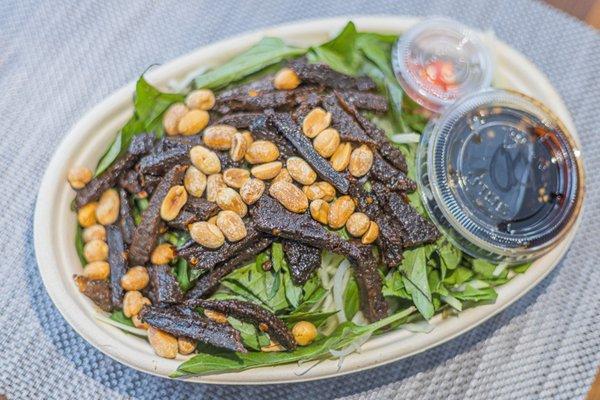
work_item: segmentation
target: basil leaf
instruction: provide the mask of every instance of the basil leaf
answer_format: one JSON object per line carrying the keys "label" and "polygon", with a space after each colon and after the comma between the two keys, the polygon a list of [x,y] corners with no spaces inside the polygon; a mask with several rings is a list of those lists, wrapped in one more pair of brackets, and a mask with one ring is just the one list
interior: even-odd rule
{"label": "basil leaf", "polygon": [[271,251],[271,258],[273,270],[277,272],[281,270],[284,262],[284,255],[282,243],[276,242],[272,244]]}
{"label": "basil leaf", "polygon": [[452,292],[452,295],[459,300],[475,302],[494,302],[497,297],[497,293],[494,288],[490,287],[479,289],[473,287],[467,283],[463,291],[458,291]]}
{"label": "basil leaf", "polygon": [[256,351],[260,351],[261,347],[268,345],[271,342],[267,334],[256,329],[256,328],[253,324],[241,321],[233,317],[228,317],[227,319],[231,326],[240,332],[243,344],[247,347]]}
{"label": "basil leaf", "polygon": [[177,280],[182,291],[185,292],[191,287],[191,283],[189,278],[188,269],[188,264],[186,260],[181,257],[177,262],[176,270],[176,274]]}
{"label": "basil leaf", "polygon": [[427,270],[426,268],[427,260],[425,252],[425,246],[411,250],[405,251],[404,258],[400,268],[404,271],[403,281],[407,291],[410,294],[415,305],[421,314],[425,319],[429,319],[434,315],[434,310],[430,288],[428,284]]}
{"label": "basil leaf", "polygon": [[82,236],[83,230],[83,229],[78,222],[76,226],[75,243],[76,251],[82,267],[83,267],[88,264],[87,263],[86,258],[85,260],[83,249],[85,244]]}
{"label": "basil leaf", "polygon": [[359,35],[353,22],[349,22],[335,38],[330,41],[318,46],[311,48],[310,60],[324,62],[339,72],[351,75],[356,75],[359,71],[362,61],[362,57],[357,47],[357,39]]}
{"label": "basil leaf", "polygon": [[115,139],[101,159],[96,169],[95,176],[99,175],[103,172],[114,162],[116,158],[126,150],[135,135],[146,132],[154,132],[157,137],[161,137],[163,133],[162,122],[162,115],[171,104],[184,100],[185,96],[181,94],[169,93],[163,93],[150,84],[142,76],[137,80],[134,102],[134,114],[124,127],[120,131]]}
{"label": "basil leaf", "polygon": [[280,317],[290,328],[296,323],[300,321],[307,321],[313,323],[317,327],[321,326],[330,316],[335,315],[338,311],[330,311],[328,312],[295,312],[288,315],[284,315]]}
{"label": "basil leaf", "polygon": [[349,280],[344,291],[343,300],[344,298],[344,309],[345,315],[347,320],[351,320],[358,311],[360,307],[359,291],[357,282],[354,276],[352,275]]}
{"label": "basil leaf", "polygon": [[200,88],[218,89],[224,87],[231,83],[239,80],[268,66],[279,62],[284,59],[290,58],[304,54],[307,50],[299,48],[286,45],[281,39],[277,38],[266,37],[246,51],[236,56],[224,64],[201,75],[195,79],[195,87]]}
{"label": "basil leaf", "polygon": [[444,279],[444,283],[450,286],[457,286],[471,279],[474,275],[473,271],[462,266],[458,266],[453,272]]}
{"label": "basil leaf", "polygon": [[122,311],[123,310],[119,310],[112,312],[112,314],[108,317],[111,319],[122,324],[134,327],[134,325],[131,319],[131,318],[126,317]]}

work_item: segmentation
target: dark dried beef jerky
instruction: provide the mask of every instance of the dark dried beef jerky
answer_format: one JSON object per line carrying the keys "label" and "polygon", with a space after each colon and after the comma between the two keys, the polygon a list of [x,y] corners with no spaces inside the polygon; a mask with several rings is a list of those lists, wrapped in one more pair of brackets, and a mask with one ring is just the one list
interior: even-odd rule
{"label": "dark dried beef jerky", "polygon": [[380,95],[372,93],[355,91],[344,91],[339,93],[345,100],[357,109],[371,111],[379,113],[383,113],[387,112],[388,108],[388,104],[386,98]]}
{"label": "dark dried beef jerky", "polygon": [[242,343],[240,333],[228,324],[217,323],[196,313],[185,313],[174,307],[167,308],[151,306],[145,306],[140,314],[140,318],[151,326],[171,334],[178,337],[185,337],[218,347],[240,352],[247,352]]}
{"label": "dark dried beef jerky", "polygon": [[270,119],[278,132],[290,141],[302,158],[314,168],[320,178],[332,184],[336,189],[342,193],[347,193],[349,185],[349,181],[342,175],[333,169],[327,160],[320,156],[314,149],[309,139],[303,134],[298,126],[293,120],[290,114],[274,113],[270,113]]}
{"label": "dark dried beef jerky", "polygon": [[367,320],[373,322],[381,319],[387,316],[388,306],[382,294],[382,290],[383,284],[381,275],[378,270],[378,266],[377,259],[373,256],[371,246],[362,246],[358,257],[349,257],[353,266],[359,290],[360,308]]}
{"label": "dark dried beef jerky", "polygon": [[136,170],[132,170],[124,171],[121,175],[119,179],[119,186],[124,189],[131,194],[136,194],[142,191],[142,187],[139,180],[139,174]]}
{"label": "dark dried beef jerky", "polygon": [[317,248],[305,245],[294,241],[286,240],[282,242],[285,257],[287,261],[291,274],[292,281],[297,285],[303,285],[310,277],[321,265],[321,250]]}
{"label": "dark dried beef jerky", "polygon": [[344,110],[339,103],[338,99],[334,94],[330,94],[323,99],[323,105],[326,110],[332,114],[332,126],[339,132],[341,140],[345,142],[349,141],[352,142],[364,143],[374,145],[376,142],[365,133],[359,124],[355,121],[353,117]]}
{"label": "dark dried beef jerky", "polygon": [[305,59],[299,59],[290,63],[290,67],[299,77],[303,83],[307,83],[324,86],[335,89],[346,90],[352,90],[367,91],[377,89],[375,84],[369,77],[354,77],[343,74],[334,70],[327,65],[322,63],[312,64],[308,64]]}
{"label": "dark dried beef jerky", "polygon": [[254,138],[258,140],[265,140],[270,141],[276,144],[282,156],[287,159],[297,154],[297,152],[295,148],[287,139],[280,135],[270,121],[267,115],[262,114],[261,116],[255,119],[249,128]]}
{"label": "dark dried beef jerky", "polygon": [[218,265],[210,271],[200,277],[193,288],[186,293],[186,299],[198,299],[209,295],[216,290],[220,283],[220,280],[238,268],[243,266],[252,259],[271,245],[274,240],[269,237],[265,237],[260,239],[228,260]]}
{"label": "dark dried beef jerky", "polygon": [[167,150],[150,154],[142,158],[138,164],[139,172],[145,175],[153,175],[162,176],[175,165],[189,165],[191,161],[189,157],[189,149],[185,146],[178,146]]}
{"label": "dark dried beef jerky", "polygon": [[153,265],[148,268],[150,279],[150,295],[153,301],[153,304],[173,304],[180,303],[183,299],[183,294],[176,278],[171,272],[171,267],[168,265]]}
{"label": "dark dried beef jerky", "polygon": [[188,200],[183,208],[175,219],[167,222],[167,225],[172,228],[180,230],[187,230],[187,226],[192,223],[200,221],[205,221],[218,213],[219,209],[217,204],[201,198],[190,196],[189,195]]}
{"label": "dark dried beef jerky", "polygon": [[160,215],[160,209],[163,201],[171,187],[180,184],[187,166],[177,165],[172,168],[162,179],[154,191],[150,200],[148,208],[143,212],[141,221],[135,230],[129,250],[129,259],[130,265],[144,265],[149,260],[151,251],[153,250],[156,244],[162,222]]}
{"label": "dark dried beef jerky", "polygon": [[108,259],[110,267],[111,300],[114,308],[122,308],[122,301],[124,292],[121,286],[121,279],[126,272],[127,268],[126,263],[127,265],[125,246],[122,233],[120,227],[116,225],[109,225],[106,229],[107,242],[109,250]]}
{"label": "dark dried beef jerky", "polygon": [[269,311],[253,303],[239,300],[201,300],[193,300],[191,305],[195,307],[199,306],[205,309],[219,312],[253,324],[258,327],[260,325],[266,326],[266,331],[271,338],[288,350],[293,350],[297,347],[293,337],[287,328],[284,322]]}
{"label": "dark dried beef jerky", "polygon": [[77,191],[75,199],[75,207],[80,208],[89,203],[98,200],[103,192],[115,186],[118,182],[119,178],[123,172],[129,170],[145,152],[150,151],[153,136],[149,134],[141,134],[134,137],[126,153],[121,156],[109,167],[100,175],[91,180],[85,187]]}
{"label": "dark dried beef jerky", "polygon": [[373,165],[370,171],[370,176],[385,185],[389,189],[395,191],[413,192],[416,188],[416,183],[405,175],[406,174],[393,166],[383,159],[380,154],[375,154]]}
{"label": "dark dried beef jerky", "polygon": [[110,282],[103,280],[91,280],[83,276],[75,275],[73,277],[81,293],[82,293],[91,300],[101,309],[106,312],[110,312],[113,310],[113,306],[111,298],[111,291]]}
{"label": "dark dried beef jerky", "polygon": [[141,177],[141,182],[142,188],[144,192],[149,195],[153,193],[153,192],[160,182],[161,181],[161,177],[160,176],[148,175],[144,175],[142,176]]}
{"label": "dark dried beef jerky", "polygon": [[269,109],[275,109],[283,107],[291,107],[295,102],[294,94],[290,91],[276,90],[278,91],[265,92],[247,95],[241,95],[229,98],[225,100],[221,98],[217,98],[215,110],[223,114],[227,114],[231,112],[242,111],[259,111]]}
{"label": "dark dried beef jerky", "polygon": [[124,242],[129,245],[131,242],[134,232],[136,228],[135,223],[133,217],[131,213],[131,205],[129,200],[129,196],[123,188],[119,190],[120,203],[119,220],[119,224],[123,237]]}
{"label": "dark dried beef jerky", "polygon": [[257,113],[241,112],[239,113],[229,114],[225,115],[219,120],[218,120],[217,124],[223,124],[233,126],[238,129],[248,129],[251,125],[255,119],[263,115],[262,113]]}

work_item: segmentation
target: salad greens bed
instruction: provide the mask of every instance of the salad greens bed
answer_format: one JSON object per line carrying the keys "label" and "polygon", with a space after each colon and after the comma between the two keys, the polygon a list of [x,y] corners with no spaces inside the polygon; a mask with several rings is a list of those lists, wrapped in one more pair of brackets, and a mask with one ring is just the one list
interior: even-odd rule
{"label": "salad greens bed", "polygon": [[[381,270],[384,280],[383,294],[390,303],[392,312],[387,318],[368,324],[359,310],[358,287],[348,261],[341,256],[324,251],[322,255],[322,265],[318,272],[301,287],[292,282],[281,244],[276,243],[252,262],[228,275],[211,299],[240,299],[255,302],[275,313],[290,327],[297,321],[311,321],[318,329],[317,341],[291,352],[261,352],[261,348],[270,344],[269,336],[251,325],[228,316],[229,323],[241,333],[244,344],[250,351],[244,355],[199,344],[198,353],[180,365],[172,377],[230,372],[256,367],[336,358],[340,360],[357,349],[371,336],[393,329],[429,331],[432,327],[426,322],[439,313],[446,317],[473,306],[494,302],[497,296],[495,287],[506,282],[517,273],[525,272],[530,264],[511,267],[496,265],[466,256],[443,237],[435,243],[405,251],[401,265],[389,271]],[[389,110],[384,116],[369,115],[404,153],[409,165],[409,176],[414,179],[414,161],[417,143],[427,121],[415,103],[405,96],[393,73],[390,58],[392,46],[398,36],[358,31],[351,21],[335,38],[326,43],[306,49],[288,46],[279,38],[266,38],[223,65],[200,75],[192,83],[195,88],[224,89],[231,85],[249,81],[280,68],[286,60],[305,55],[310,62],[324,62],[334,69],[350,75],[367,75],[375,81],[380,92],[388,98]],[[169,106],[184,99],[185,94],[160,92],[142,77],[137,82],[133,116],[123,128],[98,164],[96,175],[104,171],[127,147],[134,136],[143,132],[153,132],[159,137],[163,136],[162,116]],[[199,275],[182,259],[175,259],[173,270],[183,291],[188,290]],[[145,331],[133,327],[132,321],[119,310],[108,318],[99,318],[134,334],[145,336]],[[160,239],[179,247],[189,239],[188,235],[168,233]],[[148,205],[148,201],[137,199],[134,204],[134,217],[138,219],[141,213]],[[409,194],[410,204],[420,212],[425,213],[417,192]],[[83,243],[80,227],[77,232],[76,247],[82,260]],[[273,267],[266,272],[262,265],[269,259]],[[338,234],[348,237],[343,228]]]}

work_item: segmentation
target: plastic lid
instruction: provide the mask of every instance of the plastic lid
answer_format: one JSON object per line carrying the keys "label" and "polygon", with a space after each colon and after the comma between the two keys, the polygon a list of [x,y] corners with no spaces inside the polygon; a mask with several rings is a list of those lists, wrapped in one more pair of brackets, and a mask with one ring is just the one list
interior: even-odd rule
{"label": "plastic lid", "polygon": [[427,187],[436,205],[428,207],[433,219],[442,230],[449,231],[461,248],[469,253],[495,261],[507,260],[520,262],[539,256],[564,235],[575,220],[583,199],[583,171],[576,146],[563,124],[545,107],[533,99],[516,92],[490,89],[467,96],[446,110],[431,127],[419,146],[426,146]]}
{"label": "plastic lid", "polygon": [[474,32],[454,20],[443,18],[432,18],[425,20],[411,28],[398,39],[393,51],[392,60],[395,73],[401,85],[410,97],[425,108],[437,112],[465,95],[484,89],[490,85],[493,73],[493,67],[489,51]]}

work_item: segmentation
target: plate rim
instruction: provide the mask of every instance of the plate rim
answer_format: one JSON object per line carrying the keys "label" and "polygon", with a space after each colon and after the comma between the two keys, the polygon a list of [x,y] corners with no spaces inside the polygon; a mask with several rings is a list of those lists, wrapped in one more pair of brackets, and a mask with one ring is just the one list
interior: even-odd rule
{"label": "plate rim", "polygon": [[[75,123],[56,148],[42,178],[36,201],[34,219],[34,244],[37,264],[44,285],[53,303],[70,326],[85,340],[103,353],[125,365],[140,371],[167,378],[159,369],[164,370],[165,365],[178,364],[185,359],[169,360],[159,359],[144,341],[145,349],[128,340],[136,352],[152,353],[150,363],[142,366],[132,360],[135,355],[111,351],[115,346],[104,344],[89,331],[98,330],[105,339],[116,335],[125,336],[118,328],[105,326],[88,314],[83,316],[93,320],[94,326],[81,326],[84,322],[76,320],[71,311],[77,308],[93,312],[93,307],[76,291],[61,287],[60,275],[50,269],[53,263],[45,258],[49,255],[56,261],[58,249],[53,247],[48,239],[53,234],[52,221],[56,218],[43,194],[56,192],[53,201],[57,203],[56,197],[64,197],[68,191],[64,186],[55,185],[63,176],[58,171],[69,162],[63,153],[73,152],[77,142],[93,139],[91,129],[107,118],[113,118],[111,126],[119,126],[121,120],[128,116],[128,111],[123,109],[122,102],[130,101],[135,85],[134,81],[115,91],[89,110]],[[550,253],[552,261],[543,265],[533,266],[524,274],[517,276],[499,289],[498,298],[494,304],[480,306],[464,311],[454,321],[461,320],[460,329],[449,329],[449,334],[415,334],[404,331],[394,331],[370,340],[364,347],[362,354],[348,356],[341,370],[336,372],[336,360],[326,360],[314,369],[318,374],[295,375],[292,364],[229,373],[187,378],[181,380],[200,383],[244,385],[303,382],[342,376],[380,366],[408,357],[442,344],[478,326],[499,313],[525,295],[551,272],[562,259],[574,237],[583,215],[583,210],[566,238]],[[307,35],[311,32],[333,33],[348,21],[353,21],[361,29],[383,32],[393,30],[400,32],[410,25],[418,21],[418,17],[400,16],[342,16],[333,18],[298,20],[241,34],[208,44],[176,58],[148,72],[145,77],[150,81],[160,81],[164,83],[176,72],[195,70],[203,53],[221,51],[227,47],[229,53],[236,52],[266,35],[281,36]],[[534,73],[530,77],[532,86],[550,96],[553,104],[548,106],[561,118],[573,135],[578,146],[580,142],[570,115],[564,103],[544,74],[519,52],[498,39],[493,39],[504,54],[524,64],[526,69]],[[396,356],[389,355],[393,341],[401,340],[406,344],[406,339],[412,339],[412,349]],[[432,323],[437,325],[441,317],[437,316]],[[111,117],[118,112],[120,119]],[[370,358],[365,357],[366,352],[371,352]],[[329,364],[325,371],[322,364]],[[261,379],[250,379],[253,375]]]}

